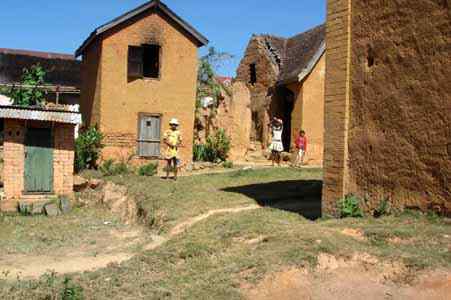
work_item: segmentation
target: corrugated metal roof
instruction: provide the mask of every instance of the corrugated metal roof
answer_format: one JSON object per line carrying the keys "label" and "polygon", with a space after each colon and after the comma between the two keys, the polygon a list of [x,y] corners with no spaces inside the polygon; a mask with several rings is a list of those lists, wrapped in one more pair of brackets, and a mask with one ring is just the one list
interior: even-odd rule
{"label": "corrugated metal roof", "polygon": [[29,108],[13,106],[0,106],[0,118],[11,119],[30,120],[45,121],[49,121],[62,123],[75,124],[82,124],[81,114],[77,112],[73,112],[53,110],[49,110],[33,108]]}

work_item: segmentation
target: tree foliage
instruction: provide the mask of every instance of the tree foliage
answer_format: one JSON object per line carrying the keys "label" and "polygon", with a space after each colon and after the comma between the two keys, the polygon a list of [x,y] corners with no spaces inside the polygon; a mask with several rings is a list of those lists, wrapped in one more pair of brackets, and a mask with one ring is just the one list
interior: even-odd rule
{"label": "tree foliage", "polygon": [[218,99],[221,95],[221,91],[223,87],[216,79],[216,71],[224,62],[233,58],[231,54],[224,52],[219,52],[213,47],[208,48],[208,53],[200,58],[198,75],[197,98],[197,108],[199,108],[201,99],[208,96],[212,96],[216,104],[218,103]]}
{"label": "tree foliage", "polygon": [[46,72],[43,67],[37,64],[28,69],[24,67],[20,85],[16,86],[13,86],[10,90],[5,93],[8,97],[12,99],[13,105],[26,106],[42,106],[45,102],[45,93],[40,87],[45,84],[45,78]]}

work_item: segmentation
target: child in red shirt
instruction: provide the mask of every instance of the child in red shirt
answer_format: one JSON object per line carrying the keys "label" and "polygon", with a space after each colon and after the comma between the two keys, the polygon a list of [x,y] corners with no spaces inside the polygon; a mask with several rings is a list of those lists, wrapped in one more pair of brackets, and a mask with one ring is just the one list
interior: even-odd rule
{"label": "child in red shirt", "polygon": [[301,165],[303,165],[306,152],[307,152],[307,138],[304,130],[301,130],[298,137],[296,138],[295,145],[297,151],[297,155],[294,164],[295,167],[298,166],[299,161]]}

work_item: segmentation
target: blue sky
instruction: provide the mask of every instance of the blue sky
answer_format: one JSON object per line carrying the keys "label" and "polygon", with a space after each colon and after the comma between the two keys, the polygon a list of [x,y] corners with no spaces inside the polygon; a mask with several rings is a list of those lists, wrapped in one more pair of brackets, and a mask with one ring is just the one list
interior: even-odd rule
{"label": "blue sky", "polygon": [[[250,38],[253,33],[267,33],[287,37],[306,30],[325,21],[326,0],[231,0],[227,1],[209,0],[162,0],[180,16],[190,23],[210,40],[210,46],[232,54],[236,57],[217,71],[221,74],[233,76]],[[129,10],[146,2],[145,0],[1,0],[0,21],[0,48],[10,48],[69,53],[73,53],[94,28]],[[207,49],[201,49],[202,55]]]}

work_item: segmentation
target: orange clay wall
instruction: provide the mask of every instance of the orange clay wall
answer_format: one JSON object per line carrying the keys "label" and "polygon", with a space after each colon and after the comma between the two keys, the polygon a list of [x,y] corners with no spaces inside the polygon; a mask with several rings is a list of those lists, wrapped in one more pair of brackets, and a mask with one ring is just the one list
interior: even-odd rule
{"label": "orange clay wall", "polygon": [[[136,154],[136,143],[138,132],[138,113],[162,114],[162,134],[168,127],[168,123],[171,118],[177,118],[181,125],[184,143],[181,149],[181,158],[184,163],[192,160],[192,145],[198,60],[197,51],[197,45],[181,31],[178,26],[164,16],[150,12],[144,16],[120,26],[101,38],[101,47],[89,49],[101,56],[87,53],[86,57],[90,60],[85,67],[87,71],[89,67],[97,71],[97,77],[92,74],[87,75],[90,83],[96,78],[96,86],[91,86],[84,103],[94,102],[91,118],[92,123],[96,123],[105,136],[105,147],[103,153],[103,159],[125,159],[131,155]],[[129,80],[127,75],[128,63],[128,45],[139,46],[143,44],[157,44],[161,45],[160,68],[160,79],[143,79]],[[101,58],[97,68],[94,67],[97,57]],[[162,154],[165,148],[162,144]],[[89,114],[85,114],[89,119]]]}
{"label": "orange clay wall", "polygon": [[294,92],[296,98],[294,108],[292,114],[292,126],[291,139],[293,144],[301,129],[305,130],[308,138],[308,151],[304,161],[311,165],[322,165],[323,161],[324,116],[325,60],[325,56],[323,55],[309,76],[301,83],[294,83],[287,86],[290,90]]}

